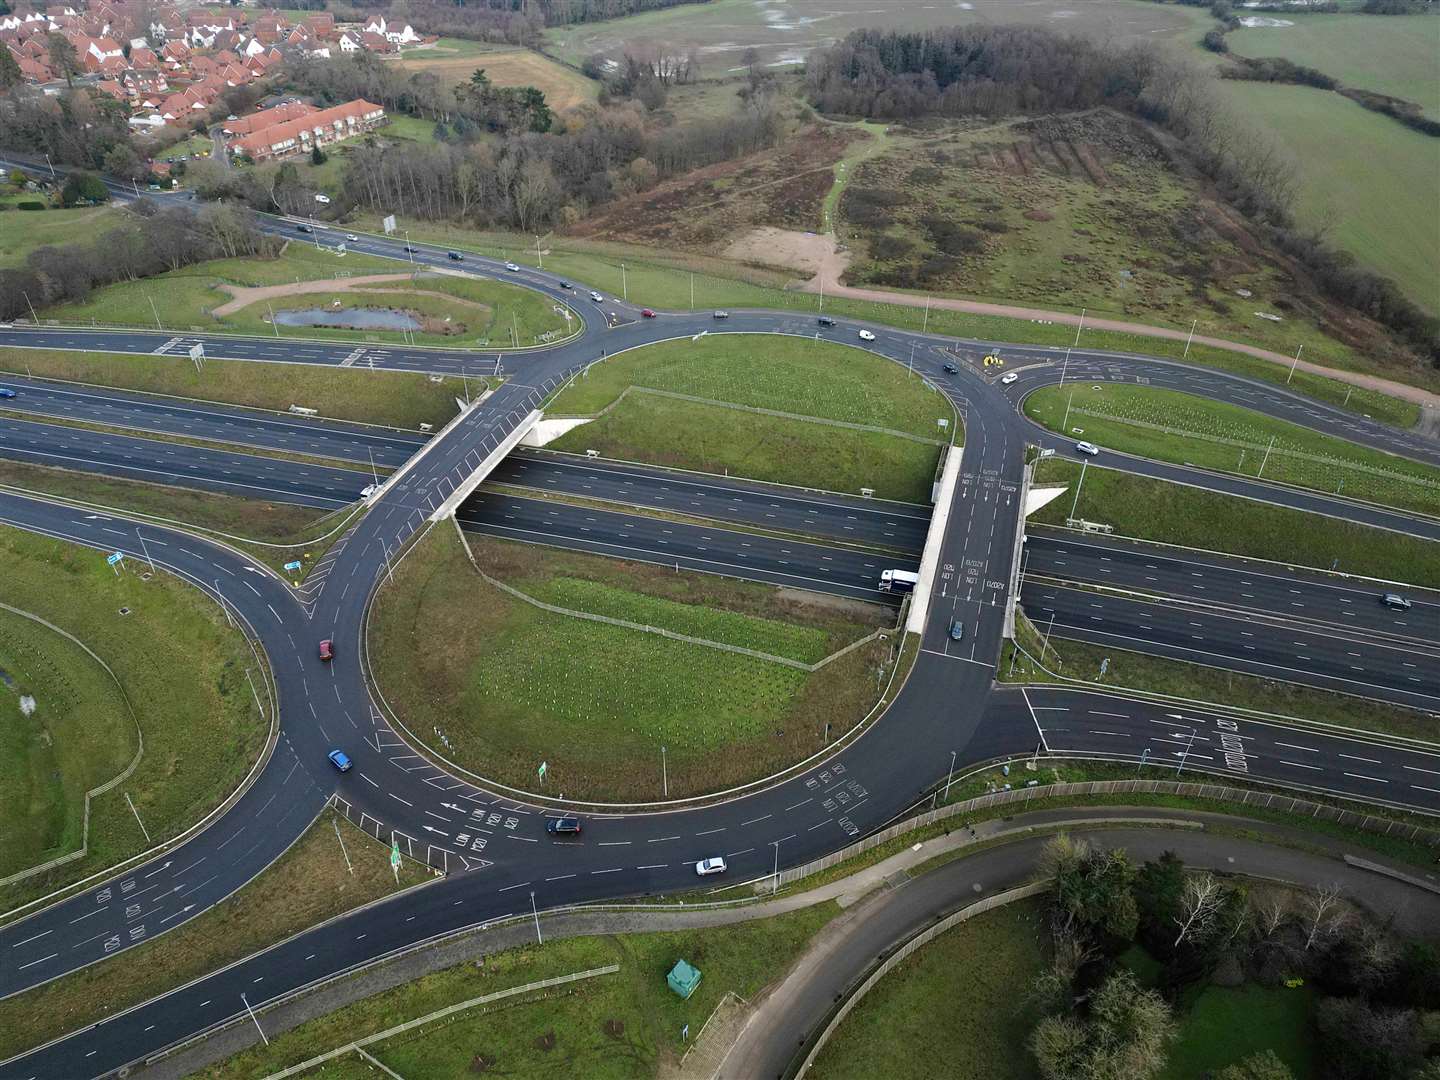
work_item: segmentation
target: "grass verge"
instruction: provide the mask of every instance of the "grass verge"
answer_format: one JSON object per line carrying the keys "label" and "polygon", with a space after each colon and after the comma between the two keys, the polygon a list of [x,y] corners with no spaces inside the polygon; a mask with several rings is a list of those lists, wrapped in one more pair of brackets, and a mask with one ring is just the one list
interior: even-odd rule
{"label": "grass verge", "polygon": [[[797,290],[786,275],[701,255],[670,254],[636,246],[567,238],[562,249],[557,243],[543,256],[546,269],[614,296],[624,294],[635,303],[674,310],[751,307],[818,313],[822,300],[817,294]],[[824,312],[912,330],[986,341],[1081,347],[1156,356],[1224,370],[1272,384],[1287,384],[1288,367],[1227,349],[1201,345],[1185,348],[1185,340],[1082,327],[1077,341],[1075,328],[1046,321],[968,313],[895,303],[824,297]],[[1417,424],[1421,412],[1415,403],[1298,369],[1288,383],[1289,389],[1401,427]],[[418,221],[408,223],[411,237],[534,266],[537,262],[532,237],[477,232]],[[1383,373],[1422,386],[1435,386],[1434,377],[1424,370],[1393,372]],[[1362,359],[1324,356],[1319,359],[1341,369],[1373,371]],[[379,233],[379,218],[366,218],[362,227]],[[1185,334],[1191,327],[1187,322],[1165,327]],[[1215,329],[1201,325],[1197,332],[1209,334]]]}
{"label": "grass verge", "polygon": [[[138,1004],[339,914],[430,879],[428,869],[405,860],[397,883],[389,866],[388,848],[336,815],[326,811],[281,858],[234,895],[194,919],[142,945],[21,994],[0,1001],[0,1058],[11,1056]],[[351,873],[335,829],[343,828]]]}
{"label": "grass verge", "polygon": [[[486,777],[519,787],[531,785],[540,760],[549,762],[545,788],[573,799],[641,801],[663,797],[661,746],[665,748],[670,798],[699,794],[762,777],[816,751],[858,722],[874,704],[888,677],[893,638],[868,643],[814,673],[753,657],[537,609],[492,587],[475,572],[452,529],[432,530],[395,570],[394,586],[382,589],[370,626],[376,677],[389,702],[412,731],[444,731],[448,757]],[[806,655],[866,635],[888,616],[870,607],[747,583],[496,540],[475,541],[475,557],[491,576],[603,614],[634,613],[647,624],[739,642],[763,642]]]}
{"label": "grass verge", "polygon": [[[557,439],[554,448],[578,452],[593,448],[610,457],[840,491],[872,488],[880,498],[927,502],[939,454],[938,444],[815,421],[868,425],[935,441],[945,434],[935,421],[954,422],[952,406],[939,393],[895,364],[862,350],[801,339],[728,334],[709,340],[665,342],[632,350],[593,366],[555,397],[550,410],[557,415],[600,416]],[[646,393],[643,389],[694,396],[704,402]],[[767,409],[815,420],[771,415],[748,409]]]}
{"label": "grass verge", "polygon": [[1006,905],[956,926],[913,954],[877,984],[843,1021],[817,1057],[807,1076],[822,1080],[848,1080],[884,1076],[893,1080],[925,1080],[940,1076],[986,1077],[992,1080],[1026,1080],[1033,1076],[1033,1062],[1024,1046],[1039,1013],[1028,1001],[1032,985],[1046,964],[1047,898],[1036,897]]}
{"label": "grass verge", "polygon": [[[1100,467],[1087,468],[1078,503],[1067,493],[1031,515],[1030,522],[1063,526],[1073,507],[1076,518],[1112,525],[1116,534],[1174,545],[1262,559],[1430,587],[1440,589],[1440,546],[1425,540],[1310,513],[1206,491],[1167,481],[1138,477]],[[1066,484],[1073,490],[1082,469],[1079,464],[1052,458],[1039,463],[1036,484]]]}
{"label": "grass verge", "polygon": [[261,751],[269,730],[268,718],[260,717],[246,674],[263,683],[250,648],[216,605],[189,586],[163,572],[142,581],[142,568],[131,564],[117,576],[99,552],[9,528],[0,529],[0,565],[5,566],[5,603],[38,615],[81,639],[110,665],[131,704],[144,737],[145,753],[127,783],[99,797],[93,804],[88,856],[0,890],[0,908],[8,910],[151,847],[124,800],[127,792],[155,840],[178,834],[223,800],[244,778]]}
{"label": "grass verge", "polygon": [[1314,993],[1309,987],[1264,986],[1250,983],[1237,987],[1206,986],[1177,1018],[1179,1031],[1159,1080],[1197,1080],[1260,1051],[1271,1049],[1290,1069],[1295,1078],[1308,1078],[1316,1075],[1315,1043],[1309,1025]]}
{"label": "grass verge", "polygon": [[[0,349],[0,371],[217,403],[284,411],[294,404],[317,408],[324,417],[416,430],[422,422],[440,428],[456,413],[455,397],[464,395],[463,380],[446,375],[437,382],[422,374],[298,364],[208,359],[199,373],[187,357],[15,349]],[[470,379],[473,392],[480,380]]]}
{"label": "grass verge", "polygon": [[1176,391],[1132,385],[1086,385],[1071,387],[1044,387],[1029,394],[1024,401],[1025,415],[1052,431],[1082,437],[1103,447],[1151,459],[1236,474],[1430,514],[1440,514],[1440,469],[1272,418],[1256,411]]}
{"label": "grass verge", "polygon": [[[680,1032],[688,1024],[691,1041],[727,992],[748,999],[781,975],[839,909],[830,902],[774,918],[709,929],[565,939],[508,951],[430,974],[305,1024],[197,1075],[207,1080],[262,1076],[354,1040],[458,1002],[533,981],[614,963],[621,972],[579,984],[556,999],[519,1002],[488,1013],[464,1013],[368,1048],[368,1052],[403,1076],[461,1077],[474,1067],[477,1057],[491,1063],[485,1071],[517,1080],[582,1077],[588,1080],[637,1080],[672,1073],[685,1049]],[[690,999],[682,1001],[665,985],[665,973],[682,957],[702,971],[702,981]]]}
{"label": "grass verge", "polygon": [[0,831],[6,839],[0,851],[0,878],[77,849],[82,843],[85,793],[119,775],[132,759],[138,745],[136,726],[122,693],[105,669],[76,644],[40,623],[0,609]]}

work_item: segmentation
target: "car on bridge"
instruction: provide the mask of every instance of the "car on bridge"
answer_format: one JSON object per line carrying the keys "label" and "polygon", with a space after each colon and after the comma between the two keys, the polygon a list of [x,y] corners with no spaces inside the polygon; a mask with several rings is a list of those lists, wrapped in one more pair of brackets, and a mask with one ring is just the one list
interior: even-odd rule
{"label": "car on bridge", "polygon": [[858,336],[860,340],[870,342],[876,340],[874,333],[868,330],[862,329],[858,331]]}
{"label": "car on bridge", "polygon": [[368,499],[379,490],[380,485],[373,483],[364,487],[360,493],[360,499]]}
{"label": "car on bridge", "polygon": [[1075,449],[1077,452],[1086,456],[1097,456],[1100,452],[1099,447],[1094,444],[1089,442],[1081,441],[1076,444]]}
{"label": "car on bridge", "polygon": [[698,876],[708,876],[723,873],[727,870],[727,864],[722,857],[716,856],[703,859],[694,864]]}
{"label": "car on bridge", "polygon": [[346,240],[349,242],[358,242],[359,240],[358,235],[351,233],[346,233]]}
{"label": "car on bridge", "polygon": [[579,835],[582,831],[582,824],[579,818],[573,817],[561,817],[547,820],[546,825],[547,834],[556,835]]}
{"label": "car on bridge", "polygon": [[333,660],[334,655],[333,642],[330,638],[319,641],[318,652],[320,661],[327,662]]}
{"label": "car on bridge", "polygon": [[312,226],[305,224],[297,225],[297,232],[303,234],[310,234],[314,232],[314,230]]}
{"label": "car on bridge", "polygon": [[408,244],[403,247],[404,253],[413,254],[420,253],[418,249]]}
{"label": "car on bridge", "polygon": [[352,767],[352,762],[344,752],[338,749],[332,749],[327,756],[331,763],[341,772],[348,772]]}

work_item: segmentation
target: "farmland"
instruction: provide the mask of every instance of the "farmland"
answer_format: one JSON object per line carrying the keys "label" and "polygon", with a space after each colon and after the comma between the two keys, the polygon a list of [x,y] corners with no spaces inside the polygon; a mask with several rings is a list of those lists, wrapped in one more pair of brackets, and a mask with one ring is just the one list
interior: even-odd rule
{"label": "farmland", "polygon": [[1050,429],[1094,442],[1107,450],[1249,476],[1428,514],[1440,514],[1440,469],[1271,418],[1251,410],[1174,391],[1118,385],[1114,386],[1046,387],[1025,398],[1025,414]]}
{"label": "farmland", "polygon": [[[633,350],[590,368],[553,401],[553,414],[601,417],[562,436],[552,445],[563,450],[597,449],[607,456],[852,492],[868,486],[880,497],[924,502],[938,460],[941,418],[953,422],[953,409],[942,396],[892,362],[847,347],[792,338],[773,339],[727,335],[695,341],[666,342]],[[823,421],[869,425],[883,430],[856,430]],[[780,416],[745,409],[767,409],[796,415]],[[701,401],[678,399],[667,395],[688,395]],[[671,436],[682,429],[687,435],[682,441]]]}
{"label": "farmland", "polygon": [[586,23],[549,30],[546,49],[574,67],[596,52],[615,58],[626,48],[663,47],[676,53],[696,49],[704,78],[721,78],[742,71],[741,58],[746,48],[756,48],[761,66],[780,69],[800,65],[811,50],[829,43],[862,26],[873,26],[880,22],[893,29],[920,30],[946,26],[1000,22],[1022,22],[1120,41],[1182,39],[1200,34],[1212,22],[1204,12],[1176,5],[1154,5],[1121,0],[1092,0],[1082,5],[1051,0],[1018,6],[1009,0],[977,0],[962,7],[902,0],[887,7],[870,0],[777,0],[764,4],[748,0],[714,0],[699,7],[684,6],[607,22]]}
{"label": "farmland", "polygon": [[1295,160],[1298,188],[1297,217],[1306,226],[1326,228],[1334,243],[1354,255],[1360,264],[1394,280],[1409,298],[1433,311],[1440,301],[1440,230],[1433,209],[1440,201],[1440,170],[1437,166],[1436,140],[1337,95],[1305,87],[1230,81],[1220,82],[1220,90],[1254,128],[1277,142]]}
{"label": "farmland", "polygon": [[[382,590],[370,628],[377,679],[387,699],[413,731],[444,733],[443,754],[480,774],[519,787],[531,786],[539,760],[548,760],[546,784],[574,799],[655,800],[662,796],[660,746],[667,747],[669,796],[692,795],[757,778],[823,746],[827,722],[835,738],[864,715],[882,691],[891,644],[884,640],[864,646],[813,674],[783,664],[535,608],[494,588],[475,572],[452,529],[433,530],[395,570],[394,584]],[[765,649],[806,662],[873,631],[888,615],[867,605],[826,606],[766,587],[499,541],[471,539],[475,560],[492,577],[550,603],[663,628],[720,643]]]}
{"label": "farmland", "polygon": [[487,49],[477,43],[455,39],[442,39],[434,49],[415,50],[393,64],[408,72],[428,72],[437,75],[444,84],[467,83],[476,69],[482,68],[496,87],[535,86],[544,93],[548,105],[557,112],[594,100],[599,87],[584,76],[538,54],[524,49]]}

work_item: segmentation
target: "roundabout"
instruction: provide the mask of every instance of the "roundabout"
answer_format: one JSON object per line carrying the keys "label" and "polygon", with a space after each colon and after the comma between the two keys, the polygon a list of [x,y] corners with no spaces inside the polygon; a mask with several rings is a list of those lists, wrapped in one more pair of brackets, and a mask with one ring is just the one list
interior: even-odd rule
{"label": "roundabout", "polygon": [[[226,812],[191,839],[4,926],[0,996],[21,992],[172,929],[236,890],[286,850],[328,802],[372,835],[446,875],[397,906],[382,904],[321,925],[168,994],[0,1066],[3,1077],[98,1075],[127,1065],[359,965],[443,935],[547,908],[695,889],[697,861],[722,856],[729,887],[809,862],[881,828],[943,784],[952,769],[998,758],[1048,754],[1144,760],[1136,749],[1166,720],[1166,705],[1121,692],[1052,687],[1035,693],[997,684],[995,665],[1018,591],[1028,443],[1072,457],[1072,441],[1040,430],[1016,413],[1023,394],[1062,377],[1135,382],[1190,389],[1432,465],[1440,462],[1440,447],[1422,437],[1237,376],[1141,357],[1075,351],[1062,370],[1059,349],[1007,346],[1009,385],[982,363],[994,346],[837,320],[830,327],[797,312],[732,311],[723,331],[855,344],[861,329],[875,337],[864,348],[926,379],[964,418],[964,449],[948,453],[903,633],[914,663],[875,721],[809,760],[743,790],[711,792],[707,799],[576,808],[549,788],[482,784],[413,744],[377,701],[365,673],[387,663],[365,633],[369,608],[387,603],[381,582],[401,581],[426,544],[454,537],[454,510],[538,422],[551,397],[591,364],[641,344],[720,335],[710,314],[662,312],[647,320],[634,305],[616,304],[614,321],[592,305],[575,303],[584,331],[561,346],[492,358],[506,379],[397,466],[299,591],[243,554],[178,530],[144,529],[155,563],[227,604],[250,624],[273,670],[281,730],[269,760]],[[1185,709],[1192,769],[1225,773],[1220,737],[1239,732],[1248,777],[1430,813],[1440,812],[1440,759],[1420,745],[1349,732],[1305,732],[1320,765],[1300,781],[1283,765],[1285,726],[1210,708]],[[198,340],[214,358],[343,364],[354,346],[261,337],[56,328],[6,328],[0,346],[182,353]],[[1434,539],[1440,524],[1403,512],[1127,456],[1112,465],[1142,474],[1333,514]],[[141,557],[134,529],[101,537],[93,514],[79,506],[6,492],[0,496],[0,522],[93,548]],[[366,346],[372,366],[450,374],[492,362],[458,349]],[[468,272],[519,284],[562,303],[575,295],[552,276],[476,257],[464,263]],[[364,235],[352,251],[443,266],[447,253]],[[545,827],[561,808],[586,814],[580,841],[556,839]],[[1375,761],[1359,779],[1337,759],[1359,753]],[[339,746],[354,765],[339,773],[326,757]],[[320,660],[315,645],[333,641],[334,660]],[[278,219],[262,219],[270,231],[294,228]]]}

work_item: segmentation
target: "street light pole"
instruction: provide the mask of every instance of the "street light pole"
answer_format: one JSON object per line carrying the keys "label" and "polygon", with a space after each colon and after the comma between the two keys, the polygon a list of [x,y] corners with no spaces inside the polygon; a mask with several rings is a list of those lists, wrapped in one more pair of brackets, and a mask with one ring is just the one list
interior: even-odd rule
{"label": "street light pole", "polygon": [[941,801],[948,801],[948,795],[953,779],[953,772],[956,760],[957,751],[952,750],[952,757],[943,796]]}
{"label": "street light pole", "polygon": [[1181,754],[1179,765],[1177,767],[1177,778],[1181,772],[1190,748],[1193,748],[1193,743],[1198,734],[1198,728],[1193,727],[1185,749]]}
{"label": "street light pole", "polygon": [[666,748],[663,744],[661,747],[662,761],[662,781],[664,794],[668,799],[668,767],[666,757]]}
{"label": "street light pole", "polygon": [[1182,359],[1188,358],[1188,350],[1193,339],[1195,329],[1198,324],[1198,318],[1192,320],[1192,326],[1187,339],[1184,351],[1182,354]]}
{"label": "street light pole", "polygon": [[1082,462],[1082,472],[1078,482],[1074,500],[1072,506],[1071,519],[1074,519],[1078,508],[1078,502],[1081,492],[1086,469],[1088,465],[1088,460]]}
{"label": "street light pole", "polygon": [[529,893],[532,904],[532,915],[534,919],[534,923],[537,936],[537,944],[543,944],[543,938],[538,920],[538,910],[536,906],[534,890]]}
{"label": "street light pole", "polygon": [[774,883],[772,889],[772,893],[778,893],[779,886],[778,873],[778,854],[780,841],[773,841],[774,853],[774,865],[773,872]]}
{"label": "street light pole", "polygon": [[1289,385],[1303,350],[1303,343],[1297,348],[1297,352],[1293,360],[1287,376],[1286,384]]}

